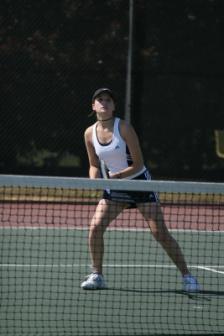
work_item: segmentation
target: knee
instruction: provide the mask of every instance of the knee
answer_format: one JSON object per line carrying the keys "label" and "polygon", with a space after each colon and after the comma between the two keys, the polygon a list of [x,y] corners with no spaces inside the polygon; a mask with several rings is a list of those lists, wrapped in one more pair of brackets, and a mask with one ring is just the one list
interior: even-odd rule
{"label": "knee", "polygon": [[163,244],[169,244],[170,240],[171,242],[171,237],[169,233],[168,232],[168,231],[153,230],[152,232],[153,236],[155,239],[157,241]]}
{"label": "knee", "polygon": [[103,225],[95,223],[91,225],[90,228],[89,233],[89,237],[98,237],[103,235],[105,231],[105,227],[104,229]]}
{"label": "knee", "polygon": [[151,232],[153,236],[156,241],[160,241],[163,240],[164,236],[162,233],[156,230],[154,230]]}

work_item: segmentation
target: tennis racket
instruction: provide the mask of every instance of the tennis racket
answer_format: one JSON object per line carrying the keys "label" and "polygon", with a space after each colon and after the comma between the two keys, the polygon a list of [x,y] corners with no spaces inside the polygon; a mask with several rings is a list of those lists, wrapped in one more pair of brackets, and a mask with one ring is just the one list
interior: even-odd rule
{"label": "tennis racket", "polygon": [[100,165],[102,177],[105,179],[108,179],[109,177],[109,171],[104,161],[102,160],[100,160]]}

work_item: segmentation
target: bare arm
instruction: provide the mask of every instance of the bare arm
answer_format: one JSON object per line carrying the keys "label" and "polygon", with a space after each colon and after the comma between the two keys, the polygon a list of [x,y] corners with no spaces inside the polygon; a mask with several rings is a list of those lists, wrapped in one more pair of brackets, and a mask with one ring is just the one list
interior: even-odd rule
{"label": "bare arm", "polygon": [[134,129],[131,125],[126,123],[125,121],[121,121],[120,124],[120,132],[129,149],[131,157],[133,162],[132,165],[124,169],[118,173],[112,175],[111,177],[114,178],[124,178],[136,173],[142,169],[144,165],[144,162],[140,145],[138,137]]}
{"label": "bare arm", "polygon": [[88,127],[90,128],[87,128],[84,134],[84,136],[85,144],[89,161],[89,176],[91,179],[98,178],[100,177],[99,162],[99,160],[95,152],[95,150],[92,143],[92,127]]}

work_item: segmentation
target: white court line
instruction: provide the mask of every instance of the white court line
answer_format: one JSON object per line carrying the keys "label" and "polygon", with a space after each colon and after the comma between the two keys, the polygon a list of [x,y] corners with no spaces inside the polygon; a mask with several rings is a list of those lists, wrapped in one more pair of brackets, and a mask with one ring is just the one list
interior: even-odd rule
{"label": "white court line", "polygon": [[[220,271],[216,269],[213,269],[218,267],[216,266],[198,266],[198,269],[201,269],[215,273],[224,274],[224,271]],[[222,266],[221,267],[222,269]]]}
{"label": "white court line", "polygon": [[[86,231],[90,228],[87,227],[83,227],[75,226],[74,227],[70,226],[55,226],[51,224],[51,226],[4,226],[0,226],[0,230],[75,230]],[[197,229],[199,230],[193,229],[169,229],[170,232],[178,232],[183,233],[181,232],[192,233],[215,233],[213,234],[220,233],[224,233],[224,230],[203,230]],[[150,228],[123,228],[109,227],[108,226],[107,231],[122,231],[127,232],[125,231],[136,232],[150,232]]]}
{"label": "white court line", "polygon": [[[0,264],[0,268],[82,268],[91,267],[91,265],[85,264]],[[104,264],[103,267],[108,268],[176,268],[176,266],[171,264],[172,265],[164,264]],[[224,274],[224,271],[219,271],[216,269],[224,269],[224,265],[189,265],[189,268],[192,268],[201,269],[217,273]]]}

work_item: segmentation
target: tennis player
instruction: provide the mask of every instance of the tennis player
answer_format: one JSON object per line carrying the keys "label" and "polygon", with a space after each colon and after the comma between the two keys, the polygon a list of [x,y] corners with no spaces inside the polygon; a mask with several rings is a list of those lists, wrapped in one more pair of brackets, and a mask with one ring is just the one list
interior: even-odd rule
{"label": "tennis player", "polygon": [[[137,135],[133,127],[125,121],[115,116],[115,108],[116,102],[114,94],[109,88],[100,88],[93,93],[92,102],[92,108],[97,120],[94,124],[86,129],[84,135],[87,152],[89,160],[89,176],[91,179],[105,177],[107,173],[111,179],[137,179],[146,180],[151,179],[149,172],[144,164],[142,153]],[[132,207],[137,207],[144,218],[148,223],[150,229],[153,236],[161,245],[181,273],[183,281],[183,289],[188,292],[196,292],[200,290],[199,285],[196,278],[191,275],[179,246],[175,239],[171,236],[165,224],[159,201],[155,192],[130,192],[105,190],[102,198],[96,208],[96,210],[91,222],[89,232],[89,247],[92,264],[92,272],[81,285],[81,288],[90,290],[95,289],[105,289],[107,286],[104,278],[102,269],[104,249],[104,233],[110,222],[116,218],[125,208]]]}

